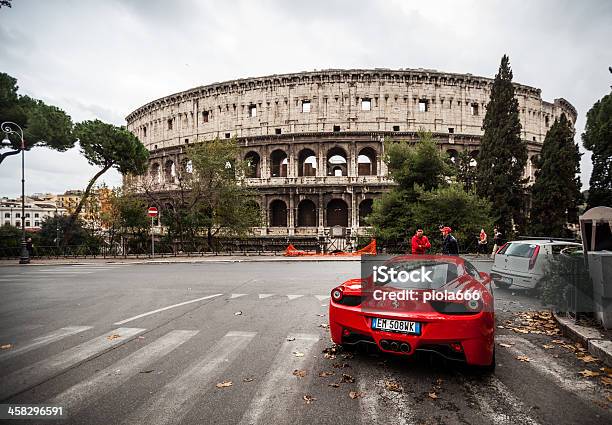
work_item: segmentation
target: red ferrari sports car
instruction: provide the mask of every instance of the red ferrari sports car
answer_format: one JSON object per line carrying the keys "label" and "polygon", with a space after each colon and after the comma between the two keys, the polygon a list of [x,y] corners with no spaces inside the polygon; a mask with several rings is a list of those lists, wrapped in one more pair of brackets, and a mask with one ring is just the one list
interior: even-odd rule
{"label": "red ferrari sports car", "polygon": [[329,309],[330,332],[333,342],[346,347],[363,343],[376,344],[381,351],[402,355],[411,355],[417,352],[433,352],[451,360],[457,360],[489,370],[495,367],[494,335],[495,331],[494,304],[492,281],[488,274],[479,272],[471,263],[457,256],[420,256],[394,257],[383,262],[375,258],[362,260],[362,278],[350,279],[332,290]]}

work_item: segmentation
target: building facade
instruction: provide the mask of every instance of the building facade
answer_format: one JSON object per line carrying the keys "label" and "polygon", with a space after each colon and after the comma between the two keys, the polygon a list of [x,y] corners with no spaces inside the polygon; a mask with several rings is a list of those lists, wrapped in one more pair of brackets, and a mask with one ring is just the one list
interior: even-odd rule
{"label": "building facade", "polygon": [[[246,180],[248,185],[258,188],[259,204],[265,214],[265,226],[255,230],[261,235],[284,235],[323,236],[339,229],[351,236],[367,234],[368,229],[364,220],[371,210],[373,201],[392,185],[383,159],[385,138],[416,141],[420,130],[430,131],[442,149],[455,159],[460,151],[468,151],[475,161],[479,151],[483,120],[493,80],[489,78],[419,69],[327,70],[242,79],[198,87],[158,99],[139,108],[126,117],[128,129],[136,135],[150,152],[150,165],[148,175],[136,179],[161,191],[174,189],[182,172],[188,172],[189,165],[184,158],[185,145],[219,138],[237,138],[245,160],[251,165]],[[577,115],[575,108],[562,98],[549,102],[542,100],[540,89],[515,83],[522,127],[521,135],[528,145],[529,159],[525,172],[525,177],[535,178],[531,159],[539,153],[548,128],[563,112],[573,124]]]}
{"label": "building facade", "polygon": [[39,230],[44,219],[48,217],[53,217],[57,215],[66,215],[66,209],[57,206],[55,202],[47,201],[43,201],[26,197],[25,200],[25,210],[22,218],[21,199],[0,198],[0,214],[2,225],[11,225],[20,228],[25,220],[25,226],[27,230],[35,231]]}

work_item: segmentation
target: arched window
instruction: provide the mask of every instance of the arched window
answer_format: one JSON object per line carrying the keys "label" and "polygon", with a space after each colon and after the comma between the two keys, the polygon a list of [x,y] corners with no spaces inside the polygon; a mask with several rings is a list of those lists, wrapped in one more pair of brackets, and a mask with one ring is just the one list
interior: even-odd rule
{"label": "arched window", "polygon": [[298,176],[316,176],[317,158],[315,154],[312,150],[308,149],[303,149],[299,154],[298,158],[299,164],[298,172]]}
{"label": "arched window", "polygon": [[313,201],[308,199],[304,199],[299,203],[298,208],[298,212],[297,225],[300,227],[317,227],[317,214],[316,207]]}
{"label": "arched window", "polygon": [[247,153],[245,157],[246,167],[245,174],[247,178],[261,178],[260,165],[260,157],[258,153],[252,151]]}
{"label": "arched window", "polygon": [[287,177],[287,170],[288,160],[287,156],[285,152],[281,150],[276,150],[272,152],[270,159],[271,159],[271,177]]}
{"label": "arched window", "polygon": [[372,213],[373,201],[372,199],[364,199],[359,205],[359,227],[363,227],[368,226],[368,223],[366,222],[366,218]]}
{"label": "arched window", "polygon": [[453,149],[450,149],[446,151],[452,164],[457,165],[458,158],[458,154],[459,155],[457,151]]}
{"label": "arched window", "polygon": [[152,182],[155,184],[157,184],[161,183],[160,163],[153,163],[151,167],[150,173]]}
{"label": "arched window", "polygon": [[165,178],[166,182],[173,183],[176,176],[176,170],[174,162],[171,160],[167,160],[164,167]]}
{"label": "arched window", "polygon": [[280,200],[273,200],[270,205],[270,227],[287,227],[287,207],[284,201]]}
{"label": "arched window", "polygon": [[340,199],[332,199],[327,205],[327,210],[326,208],[327,216],[327,227],[338,226],[348,227],[348,208],[347,203]]}
{"label": "arched window", "polygon": [[359,152],[357,163],[358,163],[358,176],[377,175],[377,169],[376,165],[377,160],[376,153],[374,149],[370,147],[366,147]]}
{"label": "arched window", "polygon": [[330,176],[348,176],[347,159],[347,154],[341,147],[336,147],[329,150],[327,156],[327,162],[328,160],[327,169],[328,169],[327,174]]}

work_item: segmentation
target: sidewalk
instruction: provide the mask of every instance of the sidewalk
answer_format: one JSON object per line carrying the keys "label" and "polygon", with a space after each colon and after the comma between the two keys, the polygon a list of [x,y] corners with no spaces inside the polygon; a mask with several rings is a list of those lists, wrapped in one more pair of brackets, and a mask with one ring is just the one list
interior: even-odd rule
{"label": "sidewalk", "polygon": [[574,340],[579,342],[588,348],[588,352],[593,356],[599,359],[608,366],[612,368],[612,332],[600,330],[594,327],[579,325],[569,318],[560,316],[553,312],[553,316],[558,323],[564,335]]}

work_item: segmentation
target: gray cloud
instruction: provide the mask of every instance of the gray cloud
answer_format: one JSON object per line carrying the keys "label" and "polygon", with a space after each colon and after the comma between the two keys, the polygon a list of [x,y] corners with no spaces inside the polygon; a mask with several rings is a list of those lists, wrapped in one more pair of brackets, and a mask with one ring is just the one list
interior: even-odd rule
{"label": "gray cloud", "polygon": [[[20,0],[14,2],[13,8],[0,10],[0,69],[18,78],[21,91],[60,106],[77,121],[98,118],[121,125],[129,112],[150,100],[194,86],[236,78],[316,69],[349,67],[428,68],[493,76],[503,53],[510,55],[516,81],[541,88],[545,101],[564,96],[578,109],[577,142],[584,126],[586,111],[610,89],[611,77],[606,68],[612,64],[612,1],[579,2],[567,0],[513,1],[460,1],[414,2],[402,0],[314,0],[310,1],[266,0],[253,1],[143,0],[115,0],[102,2],[93,0],[60,0],[52,2]],[[68,188],[82,188],[94,170],[75,151],[65,154],[43,150],[28,154],[28,191],[62,191]],[[19,190],[18,161],[11,157],[0,166],[0,194],[15,195]],[[583,155],[582,180],[587,184],[591,169],[589,155]],[[117,174],[107,178],[110,184],[120,184]]]}

